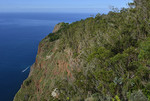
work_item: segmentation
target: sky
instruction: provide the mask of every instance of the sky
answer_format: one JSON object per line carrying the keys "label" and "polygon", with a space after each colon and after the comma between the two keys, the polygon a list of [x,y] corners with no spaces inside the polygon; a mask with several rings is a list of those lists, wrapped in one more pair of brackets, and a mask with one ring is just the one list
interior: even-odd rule
{"label": "sky", "polygon": [[109,11],[111,6],[117,7],[118,8],[127,7],[127,3],[130,2],[132,2],[132,0],[0,0],[0,12],[71,12],[86,13],[90,12],[91,13],[95,13],[104,12],[104,13]]}

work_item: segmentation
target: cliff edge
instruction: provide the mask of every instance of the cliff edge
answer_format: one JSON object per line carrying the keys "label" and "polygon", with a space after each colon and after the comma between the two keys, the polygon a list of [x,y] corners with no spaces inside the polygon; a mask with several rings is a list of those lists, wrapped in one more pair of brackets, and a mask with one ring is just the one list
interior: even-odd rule
{"label": "cliff edge", "polygon": [[[39,44],[38,53],[35,62],[31,68],[30,74],[28,78],[22,84],[20,89],[14,98],[14,101],[128,101],[146,101],[150,100],[150,37],[149,24],[143,21],[143,12],[140,12],[143,6],[136,8],[137,7],[129,9],[124,9],[119,12],[110,12],[106,15],[102,15],[98,14],[95,18],[91,17],[80,21],[74,22],[70,24],[66,23],[61,23],[55,26],[54,31],[44,38]],[[149,19],[150,13],[146,13],[148,14],[144,18],[147,22]],[[133,15],[138,16],[138,20],[134,18]],[[149,9],[149,7],[145,6],[145,8]],[[146,11],[149,12],[150,10]]]}

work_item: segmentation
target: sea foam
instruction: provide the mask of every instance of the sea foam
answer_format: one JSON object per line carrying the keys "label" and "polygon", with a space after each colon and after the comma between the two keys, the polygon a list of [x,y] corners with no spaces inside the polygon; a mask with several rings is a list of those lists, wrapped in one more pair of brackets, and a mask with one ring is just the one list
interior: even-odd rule
{"label": "sea foam", "polygon": [[29,65],[28,67],[23,70],[22,72],[23,72],[27,71],[30,67]]}

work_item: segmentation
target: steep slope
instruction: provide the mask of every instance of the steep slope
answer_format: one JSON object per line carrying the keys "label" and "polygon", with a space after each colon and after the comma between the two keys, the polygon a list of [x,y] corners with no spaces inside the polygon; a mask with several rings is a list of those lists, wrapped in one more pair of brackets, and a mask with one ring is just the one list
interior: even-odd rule
{"label": "steep slope", "polygon": [[[134,4],[129,5],[135,5],[135,8],[123,9],[119,12],[111,12],[107,15],[102,15],[98,14],[95,18],[88,18],[84,20],[78,21],[71,24],[63,23],[56,25],[56,29],[40,42],[37,56],[35,62],[31,68],[31,71],[29,76],[23,83],[20,90],[19,90],[14,99],[14,101],[53,101],[57,100],[64,101],[68,100],[77,101],[109,101],[114,100],[120,101],[120,100],[124,101],[128,100],[133,101],[145,101],[150,100],[150,39],[149,22],[150,20],[149,5],[143,1],[135,1]],[[147,12],[143,14],[143,4],[145,8]]]}

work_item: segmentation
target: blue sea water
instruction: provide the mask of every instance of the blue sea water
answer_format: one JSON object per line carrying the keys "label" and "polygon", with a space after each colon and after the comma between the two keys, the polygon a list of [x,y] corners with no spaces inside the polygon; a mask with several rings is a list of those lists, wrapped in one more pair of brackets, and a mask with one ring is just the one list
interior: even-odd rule
{"label": "blue sea water", "polygon": [[67,22],[69,23],[90,17],[90,14],[78,14],[52,13],[0,13],[0,100],[3,101],[12,101],[15,95],[19,89],[22,83],[27,77],[29,73],[30,70],[27,68],[30,66],[35,62],[36,54],[37,54],[38,46],[39,42],[52,31],[55,25],[60,22]]}

